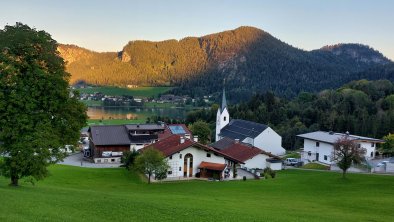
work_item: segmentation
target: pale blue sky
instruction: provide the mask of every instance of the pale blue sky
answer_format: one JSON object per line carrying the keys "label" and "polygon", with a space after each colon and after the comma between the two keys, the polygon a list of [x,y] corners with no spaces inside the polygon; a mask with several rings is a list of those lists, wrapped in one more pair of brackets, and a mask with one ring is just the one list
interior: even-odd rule
{"label": "pale blue sky", "polygon": [[74,44],[97,51],[119,51],[128,41],[138,39],[151,40],[180,39],[187,36],[199,36],[236,28],[243,25],[252,26],[265,30],[281,40],[299,48],[309,50],[319,48],[327,44],[346,43],[350,42],[367,44],[380,51],[394,61],[394,0],[237,0],[197,0],[193,1],[169,0],[158,1],[150,0],[141,1],[133,0],[78,0],[0,0],[1,13],[0,18],[0,24],[1,28],[8,24],[12,25],[19,21],[27,24],[32,27],[49,32],[58,42]]}

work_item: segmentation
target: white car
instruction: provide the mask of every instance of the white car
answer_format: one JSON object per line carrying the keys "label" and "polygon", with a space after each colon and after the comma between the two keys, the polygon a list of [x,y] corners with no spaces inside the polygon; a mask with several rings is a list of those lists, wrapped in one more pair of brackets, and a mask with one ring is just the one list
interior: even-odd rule
{"label": "white car", "polygon": [[375,166],[377,167],[381,167],[386,165],[386,163],[390,162],[388,161],[383,161],[379,163]]}

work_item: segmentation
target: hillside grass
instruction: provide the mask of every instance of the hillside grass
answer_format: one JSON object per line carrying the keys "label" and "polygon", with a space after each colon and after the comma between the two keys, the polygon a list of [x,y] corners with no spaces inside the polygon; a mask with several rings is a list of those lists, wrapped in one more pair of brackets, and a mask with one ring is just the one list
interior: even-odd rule
{"label": "hillside grass", "polygon": [[221,182],[191,181],[161,183],[149,185],[141,181],[138,175],[120,168],[102,169],[94,169],[57,165],[50,167],[51,176],[33,186],[24,182],[20,188],[8,187],[9,181],[4,178],[0,178],[0,194],[1,198],[0,211],[0,221],[331,221],[392,221],[394,214],[392,210],[392,201],[394,197],[394,176],[349,174],[347,179],[342,179],[340,174],[332,172],[318,172],[293,170],[279,171],[276,179]]}
{"label": "hillside grass", "polygon": [[82,93],[91,93],[100,92],[106,95],[113,96],[119,96],[126,95],[135,97],[139,98],[152,97],[156,97],[160,94],[162,94],[172,89],[174,87],[149,87],[127,88],[122,88],[116,87],[104,86],[102,87],[97,87],[83,88],[77,89]]}
{"label": "hillside grass", "polygon": [[316,163],[308,163],[302,166],[301,167],[301,168],[306,169],[310,169],[325,170],[329,170],[330,168],[331,167],[322,164]]}

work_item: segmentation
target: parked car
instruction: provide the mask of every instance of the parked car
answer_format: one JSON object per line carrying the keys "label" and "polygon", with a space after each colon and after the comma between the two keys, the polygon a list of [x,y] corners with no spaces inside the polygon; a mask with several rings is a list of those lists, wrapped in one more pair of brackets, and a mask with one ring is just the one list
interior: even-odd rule
{"label": "parked car", "polygon": [[286,158],[285,163],[287,166],[297,166],[301,165],[301,162],[294,158]]}
{"label": "parked car", "polygon": [[388,161],[381,161],[383,162],[379,162],[376,166],[377,167],[381,167],[386,165],[386,163],[390,162]]}

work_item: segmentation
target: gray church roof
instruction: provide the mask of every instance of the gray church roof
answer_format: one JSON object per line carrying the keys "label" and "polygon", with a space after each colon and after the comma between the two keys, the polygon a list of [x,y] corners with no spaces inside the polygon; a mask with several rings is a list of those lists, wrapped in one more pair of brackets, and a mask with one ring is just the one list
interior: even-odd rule
{"label": "gray church roof", "polygon": [[268,128],[268,126],[263,124],[258,123],[244,120],[237,119],[233,119],[232,121],[223,128],[221,130],[219,135],[222,137],[227,137],[233,139],[238,139],[241,141],[248,137],[253,138],[253,139],[259,135],[266,129]]}
{"label": "gray church roof", "polygon": [[333,144],[339,139],[340,139],[346,136],[351,140],[355,140],[373,142],[379,143],[384,142],[383,140],[372,138],[354,135],[349,135],[342,133],[329,132],[321,131],[316,131],[314,132],[297,135],[297,137],[314,140],[328,143]]}

